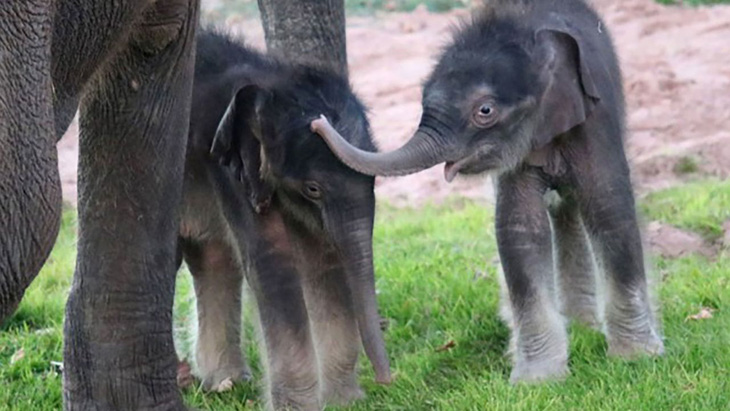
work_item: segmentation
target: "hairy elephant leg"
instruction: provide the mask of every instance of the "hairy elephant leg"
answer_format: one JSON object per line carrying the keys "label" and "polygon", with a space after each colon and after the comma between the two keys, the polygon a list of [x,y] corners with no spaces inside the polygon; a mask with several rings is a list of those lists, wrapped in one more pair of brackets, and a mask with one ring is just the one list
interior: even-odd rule
{"label": "hairy elephant leg", "polygon": [[595,327],[599,325],[596,300],[596,279],[593,254],[575,199],[567,197],[550,210],[554,239],[557,275],[556,280],[563,314],[582,323]]}
{"label": "hairy elephant leg", "polygon": [[236,253],[229,242],[214,240],[201,242],[187,241],[183,245],[186,262],[193,276],[196,296],[198,321],[197,338],[195,346],[195,363],[205,390],[222,391],[231,388],[231,383],[250,379],[251,374],[243,355],[241,347],[241,300],[243,277],[243,269]]}
{"label": "hairy elephant leg", "polygon": [[568,373],[567,364],[568,348],[567,335],[554,293],[554,282],[551,233],[548,214],[543,201],[543,194],[546,188],[544,182],[530,171],[523,170],[500,176],[497,185],[496,233],[512,314],[512,341],[514,366],[511,376],[513,382],[528,382],[563,377]]}
{"label": "hairy elephant leg", "polygon": [[323,401],[333,404],[345,404],[365,396],[358,384],[356,367],[361,345],[353,304],[345,272],[336,251],[331,247],[309,237],[298,239],[297,244],[302,244],[302,264],[307,268],[303,283],[306,303],[313,332],[318,361]]}
{"label": "hairy elephant leg", "polygon": [[0,323],[16,309],[26,289],[39,272],[50,252],[59,229],[61,206],[61,194],[52,118],[50,63],[52,1],[48,0],[35,2],[0,2]]}
{"label": "hairy elephant leg", "polygon": [[175,280],[175,247],[178,230],[177,214],[181,197],[185,141],[187,133],[193,69],[194,32],[197,22],[198,4],[196,0],[185,1],[159,0],[144,12],[144,18],[136,28],[129,44],[121,48],[100,73],[81,104],[79,235],[77,268],[67,306],[64,334],[64,401],[66,409],[184,409],[176,384],[177,361],[172,338],[172,308]]}
{"label": "hairy elephant leg", "polygon": [[664,351],[663,343],[657,331],[655,319],[650,306],[641,240],[636,217],[634,200],[627,167],[624,160],[622,173],[616,170],[616,164],[605,165],[598,161],[593,161],[592,174],[577,176],[581,211],[596,254],[598,265],[604,276],[606,293],[605,320],[610,354],[631,357],[639,353],[660,354]]}
{"label": "hairy elephant leg", "polygon": [[320,410],[320,405],[316,355],[313,344],[299,272],[295,267],[293,252],[281,216],[278,212],[271,210],[257,219],[258,231],[262,235],[251,248],[251,269],[249,273],[249,282],[256,297],[266,351],[268,386],[267,398],[270,408],[285,409]]}

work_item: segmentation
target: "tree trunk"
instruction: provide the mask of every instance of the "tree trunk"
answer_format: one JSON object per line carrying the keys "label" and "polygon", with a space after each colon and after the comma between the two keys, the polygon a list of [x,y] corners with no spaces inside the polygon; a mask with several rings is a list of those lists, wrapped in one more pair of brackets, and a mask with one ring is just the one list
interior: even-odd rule
{"label": "tree trunk", "polygon": [[267,46],[269,51],[284,57],[291,61],[326,67],[347,76],[347,63],[345,29],[345,19],[344,0],[258,0],[259,9],[261,13]]}

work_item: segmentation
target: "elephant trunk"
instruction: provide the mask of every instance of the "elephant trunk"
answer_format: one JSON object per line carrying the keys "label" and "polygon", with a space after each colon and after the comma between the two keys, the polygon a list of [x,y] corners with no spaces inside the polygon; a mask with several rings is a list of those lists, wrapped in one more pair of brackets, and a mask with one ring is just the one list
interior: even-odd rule
{"label": "elephant trunk", "polygon": [[336,156],[345,164],[354,170],[367,175],[376,176],[399,176],[411,174],[424,170],[444,161],[447,154],[437,141],[421,127],[407,143],[397,150],[385,153],[375,153],[362,150],[352,145],[334,129],[325,117],[321,117],[311,122],[311,129],[322,137]]}
{"label": "elephant trunk", "polygon": [[374,369],[376,382],[382,384],[389,384],[391,380],[390,366],[382,331],[380,327],[380,319],[376,297],[372,250],[373,212],[374,199],[370,203],[370,213],[362,212],[363,217],[357,219],[339,218],[334,232],[340,233],[335,238],[341,254],[353,303],[353,307],[363,347]]}

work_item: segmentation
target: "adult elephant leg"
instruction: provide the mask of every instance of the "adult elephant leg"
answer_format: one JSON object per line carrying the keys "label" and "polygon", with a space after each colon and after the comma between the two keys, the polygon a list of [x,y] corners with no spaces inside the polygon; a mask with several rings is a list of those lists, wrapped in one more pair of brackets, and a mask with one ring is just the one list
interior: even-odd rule
{"label": "adult elephant leg", "polygon": [[172,309],[175,275],[175,248],[178,226],[176,218],[181,197],[185,140],[187,133],[193,69],[194,32],[197,24],[198,0],[160,0],[151,4],[130,37],[130,42],[106,63],[82,102],[80,151],[79,251],[76,271],[67,307],[64,335],[64,400],[66,409],[127,409],[131,410],[184,409],[176,384],[176,358],[172,336]]}
{"label": "adult elephant leg", "polygon": [[562,312],[568,317],[596,328],[599,324],[596,299],[596,275],[594,267],[594,259],[576,201],[570,194],[566,194],[559,204],[550,210],[550,214],[554,235],[556,253],[557,285]]}
{"label": "adult elephant leg", "polygon": [[345,30],[345,17],[344,0],[258,0],[259,9],[261,13],[267,46],[270,52],[284,56],[288,59],[303,63],[319,65],[324,65],[347,76],[347,60]]}
{"label": "adult elephant leg", "polygon": [[500,176],[497,185],[496,232],[500,257],[504,272],[512,315],[512,334],[514,354],[514,366],[511,376],[512,382],[530,382],[564,377],[568,373],[567,364],[568,348],[567,335],[554,293],[554,279],[551,232],[548,215],[543,199],[546,186],[542,179],[531,170],[521,170]]}
{"label": "adult elephant leg", "polygon": [[271,409],[285,409],[320,410],[320,406],[317,364],[299,271],[295,266],[293,251],[280,214],[276,211],[271,210],[256,219],[254,232],[261,233],[249,250],[251,258],[248,280],[256,297],[266,351],[268,386],[267,399]]}
{"label": "adult elephant leg", "polygon": [[50,252],[59,229],[61,206],[61,193],[53,128],[50,64],[51,46],[51,24],[52,0],[35,2],[0,2],[0,323],[15,310],[26,289],[38,273]]}
{"label": "adult elephant leg", "polygon": [[184,242],[185,259],[193,277],[197,303],[198,327],[195,348],[195,362],[205,389],[215,391],[224,391],[232,387],[232,383],[250,379],[251,373],[245,361],[241,347],[241,298],[243,282],[243,268],[230,242],[219,240],[206,240],[200,241],[189,240]]}
{"label": "adult elephant leg", "polygon": [[351,293],[345,271],[335,249],[311,238],[301,238],[296,243],[302,245],[302,262],[305,273],[303,282],[306,303],[312,328],[319,366],[322,396],[323,400],[331,404],[345,404],[365,396],[358,384],[356,368],[361,345],[357,321],[355,316]]}

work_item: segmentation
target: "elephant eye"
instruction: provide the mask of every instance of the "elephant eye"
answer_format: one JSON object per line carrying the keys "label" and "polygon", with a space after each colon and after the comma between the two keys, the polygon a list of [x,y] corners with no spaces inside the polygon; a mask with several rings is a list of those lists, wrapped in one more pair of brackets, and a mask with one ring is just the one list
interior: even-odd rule
{"label": "elephant eye", "polygon": [[477,127],[482,128],[487,128],[491,127],[496,124],[498,118],[497,114],[497,110],[495,106],[492,102],[483,102],[477,106],[472,117],[472,121]]}
{"label": "elephant eye", "polygon": [[304,196],[310,199],[316,200],[322,198],[322,192],[321,188],[317,183],[312,181],[309,181],[304,183],[302,190]]}

